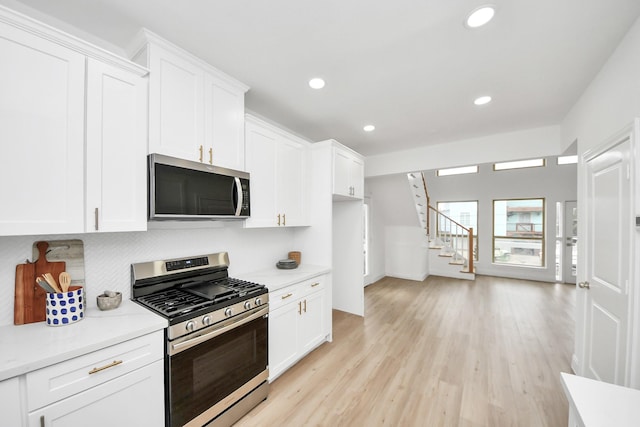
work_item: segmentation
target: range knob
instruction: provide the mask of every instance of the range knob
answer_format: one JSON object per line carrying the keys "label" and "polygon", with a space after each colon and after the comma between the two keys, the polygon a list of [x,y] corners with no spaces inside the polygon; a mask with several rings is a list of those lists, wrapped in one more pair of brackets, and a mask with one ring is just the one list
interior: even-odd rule
{"label": "range knob", "polygon": [[226,317],[228,317],[232,316],[233,312],[232,314],[232,310],[231,308],[227,308],[224,313]]}
{"label": "range knob", "polygon": [[211,323],[211,317],[209,315],[205,315],[202,319],[202,324],[206,326],[210,325]]}
{"label": "range knob", "polygon": [[259,297],[255,299],[255,305],[258,306],[262,304],[262,301],[260,297]]}
{"label": "range knob", "polygon": [[195,330],[195,322],[193,321],[188,321],[185,327],[187,331],[192,332]]}
{"label": "range knob", "polygon": [[244,308],[247,310],[251,308],[251,303],[250,301],[246,301],[244,304]]}

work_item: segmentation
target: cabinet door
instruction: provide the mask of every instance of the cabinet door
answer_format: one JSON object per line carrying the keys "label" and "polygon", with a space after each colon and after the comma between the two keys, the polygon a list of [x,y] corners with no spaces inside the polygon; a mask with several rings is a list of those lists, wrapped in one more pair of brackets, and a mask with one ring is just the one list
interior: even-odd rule
{"label": "cabinet door", "polygon": [[90,59],[88,63],[87,74],[86,205],[86,231],[96,231],[105,232],[146,230],[146,127],[147,87],[146,79],[116,67]]}
{"label": "cabinet door", "polygon": [[273,132],[247,122],[246,131],[246,168],[250,175],[250,192],[251,214],[250,218],[246,220],[245,227],[272,227],[277,226],[276,199],[276,151],[277,135]]}
{"label": "cabinet door", "polygon": [[149,114],[149,153],[154,152],[185,159],[199,161],[201,152],[203,161],[206,155],[204,145],[204,105],[203,88],[204,72],[194,64],[186,59],[155,45],[150,45]]}
{"label": "cabinet door", "polygon": [[19,381],[18,377],[14,377],[0,382],[0,400],[2,403],[3,410],[0,425],[13,426],[18,427],[22,425],[22,414],[20,398]]}
{"label": "cabinet door", "polygon": [[300,337],[301,353],[306,353],[310,351],[323,341],[326,335],[324,330],[325,302],[324,291],[318,291],[305,297],[302,302],[302,311],[300,327]]}
{"label": "cabinet door", "polygon": [[333,193],[339,195],[350,196],[351,178],[351,168],[352,158],[346,153],[335,148],[333,159]]}
{"label": "cabinet door", "polygon": [[244,91],[235,89],[206,73],[205,78],[205,97],[204,101],[205,109],[205,162],[214,165],[239,170],[245,170],[244,129]]}
{"label": "cabinet door", "polygon": [[285,137],[281,137],[278,141],[277,150],[278,154],[276,164],[277,184],[276,188],[277,196],[277,212],[282,215],[282,220],[281,225],[286,226],[298,226],[307,224],[306,214],[305,191],[305,168],[306,168],[304,147],[299,143]]}
{"label": "cabinet door", "polygon": [[133,426],[142,426],[155,427],[164,425],[164,372],[163,361],[159,360],[127,374],[116,378],[108,382],[72,396],[35,411],[28,413],[28,423],[29,427],[51,426],[80,427],[90,425],[94,427]]}
{"label": "cabinet door", "polygon": [[269,317],[269,380],[271,381],[281,374],[283,371],[297,361],[298,357],[298,326],[300,314],[298,312],[298,302],[292,302],[270,312]]}
{"label": "cabinet door", "polygon": [[83,174],[85,57],[79,53],[4,24],[0,24],[0,94],[0,138],[3,152],[0,161],[0,235],[21,235],[75,233],[84,231],[83,214]]}
{"label": "cabinet door", "polygon": [[350,180],[353,188],[352,197],[359,199],[364,199],[364,163],[362,160],[353,158],[351,163],[350,176],[351,176]]}

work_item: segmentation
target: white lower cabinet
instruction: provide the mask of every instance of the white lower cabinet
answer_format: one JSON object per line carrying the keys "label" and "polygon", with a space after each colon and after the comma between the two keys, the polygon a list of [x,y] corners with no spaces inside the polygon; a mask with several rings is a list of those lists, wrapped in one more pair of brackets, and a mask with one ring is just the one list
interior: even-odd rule
{"label": "white lower cabinet", "polygon": [[58,427],[69,427],[130,425],[154,427],[164,425],[164,388],[163,331],[158,331],[147,335],[77,357],[25,374],[27,425],[31,427],[53,426]]}
{"label": "white lower cabinet", "polygon": [[14,377],[0,382],[0,402],[2,402],[2,412],[0,420],[0,426],[12,426],[17,427],[22,425],[22,411],[21,409],[19,381],[18,377]]}
{"label": "white lower cabinet", "polygon": [[34,427],[53,426],[58,427],[81,427],[89,425],[93,427],[131,426],[143,426],[156,427],[164,424],[164,410],[162,404],[164,397],[163,389],[164,385],[163,379],[164,371],[162,359],[158,361],[95,387],[29,413],[28,418],[28,427]]}
{"label": "white lower cabinet", "polygon": [[328,335],[326,318],[327,312],[325,286],[326,276],[320,276],[270,293],[269,338],[269,380],[272,381],[324,341]]}

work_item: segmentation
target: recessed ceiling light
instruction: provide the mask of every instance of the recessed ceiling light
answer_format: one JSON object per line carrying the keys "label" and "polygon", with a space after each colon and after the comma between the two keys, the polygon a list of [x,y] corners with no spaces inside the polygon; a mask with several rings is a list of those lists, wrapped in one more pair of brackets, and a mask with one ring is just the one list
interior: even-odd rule
{"label": "recessed ceiling light", "polygon": [[363,130],[367,132],[373,132],[371,131],[375,130],[375,126],[373,125],[367,125],[363,127]]}
{"label": "recessed ceiling light", "polygon": [[319,78],[312,78],[309,82],[309,86],[314,89],[321,89],[325,86],[325,82],[323,79]]}
{"label": "recessed ceiling light", "polygon": [[479,97],[474,100],[474,104],[478,106],[485,105],[491,102],[492,100],[491,96],[482,96],[480,97]]}
{"label": "recessed ceiling light", "polygon": [[467,27],[471,28],[475,28],[480,27],[486,24],[494,17],[495,11],[494,6],[489,5],[485,5],[475,9],[470,13],[465,22]]}

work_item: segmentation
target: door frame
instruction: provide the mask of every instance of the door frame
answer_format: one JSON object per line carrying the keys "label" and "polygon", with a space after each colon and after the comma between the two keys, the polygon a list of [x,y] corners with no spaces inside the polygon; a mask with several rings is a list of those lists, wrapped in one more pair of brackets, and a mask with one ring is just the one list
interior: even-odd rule
{"label": "door frame", "polygon": [[[576,284],[576,276],[571,275],[573,246],[568,246],[570,242],[569,239],[573,236],[570,236],[569,217],[570,219],[569,207],[574,203],[577,210],[577,201],[571,200],[563,201],[563,212],[562,219],[563,223],[562,244],[563,251],[562,258],[562,273],[563,283],[572,284]],[[576,236],[576,246],[577,244],[577,234]]]}
{"label": "door frame", "polygon": [[[587,223],[584,219],[587,209],[588,186],[586,182],[587,176],[587,162],[628,139],[630,143],[629,173],[630,177],[630,218],[634,218],[639,215],[640,193],[640,187],[635,185],[637,149],[637,140],[640,135],[640,119],[636,118],[632,123],[603,142],[584,152],[580,157],[578,168],[579,193],[578,198],[578,255],[576,283],[587,281],[587,255],[584,250],[590,237]],[[624,380],[624,385],[635,388],[640,388],[640,358],[635,356],[640,354],[640,290],[636,281],[639,271],[640,254],[636,248],[640,247],[640,228],[636,228],[633,224],[629,224],[629,231],[633,236],[630,250],[631,264],[629,275],[629,281],[628,318],[626,372]],[[585,365],[587,347],[585,317],[588,300],[586,292],[577,292],[576,299],[576,323],[575,350],[571,363],[572,370],[579,375],[585,375],[587,367]]]}

